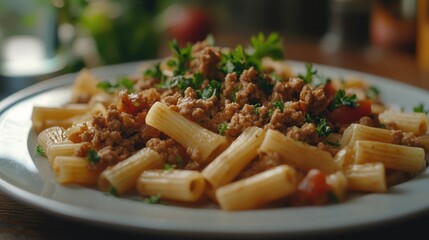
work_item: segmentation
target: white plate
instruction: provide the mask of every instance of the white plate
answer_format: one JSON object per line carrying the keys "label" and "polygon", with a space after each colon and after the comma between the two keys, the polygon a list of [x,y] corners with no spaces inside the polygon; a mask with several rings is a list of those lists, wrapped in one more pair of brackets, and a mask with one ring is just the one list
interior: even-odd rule
{"label": "white plate", "polygon": [[[76,74],[68,74],[34,85],[0,102],[0,188],[8,194],[29,204],[61,215],[85,221],[116,227],[141,231],[174,234],[200,234],[206,236],[220,235],[227,236],[259,236],[280,235],[284,236],[314,234],[324,232],[355,229],[395,220],[421,212],[429,208],[429,174],[427,170],[410,181],[391,188],[387,194],[370,194],[354,197],[340,204],[318,207],[282,208],[235,212],[226,212],[213,208],[188,208],[176,206],[151,205],[136,201],[108,196],[98,190],[75,186],[61,186],[56,183],[46,159],[35,155],[36,135],[31,129],[31,113],[33,105],[58,105],[68,101],[70,86]],[[359,72],[318,65],[314,65],[320,72],[331,77],[360,76],[381,90],[384,101],[397,104],[411,112],[413,106],[421,102],[429,104],[429,95],[426,91],[383,78]],[[112,79],[120,75],[134,74],[140,63],[129,63],[94,69],[93,73],[100,77]],[[299,62],[290,62],[297,72],[303,72],[305,66]]]}

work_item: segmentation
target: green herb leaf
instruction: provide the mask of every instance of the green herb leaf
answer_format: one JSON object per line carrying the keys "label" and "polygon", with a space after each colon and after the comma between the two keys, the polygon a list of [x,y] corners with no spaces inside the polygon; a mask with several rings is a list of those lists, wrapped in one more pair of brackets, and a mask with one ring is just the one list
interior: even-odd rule
{"label": "green herb leaf", "polygon": [[228,127],[228,123],[227,122],[223,122],[219,124],[218,127],[218,131],[220,135],[224,136],[226,131]]}
{"label": "green herb leaf", "polygon": [[99,162],[100,158],[96,150],[94,149],[89,149],[87,153],[87,158],[90,163],[95,164]]}
{"label": "green herb leaf", "polygon": [[267,82],[264,78],[259,76],[258,79],[258,85],[261,89],[267,96],[271,95],[273,87],[274,87],[274,85]]}
{"label": "green herb leaf", "polygon": [[164,166],[163,170],[164,169],[166,171],[170,171],[176,169],[177,165],[173,164],[165,163]]}
{"label": "green herb leaf", "polygon": [[116,83],[112,83],[105,81],[100,82],[97,84],[97,88],[99,88],[108,93],[113,93],[120,90],[127,89],[129,93],[130,92],[134,92],[134,88],[135,82],[128,78],[124,77],[117,79]]}
{"label": "green herb leaf", "polygon": [[264,57],[269,57],[273,59],[282,59],[284,58],[282,41],[278,33],[270,33],[268,37],[266,39],[264,33],[260,33],[256,36],[252,36],[250,40],[251,44],[249,49],[247,49],[247,51],[253,58],[257,58],[259,60],[263,58]]}
{"label": "green herb leaf", "polygon": [[43,157],[46,157],[46,155],[43,148],[41,148],[43,147],[39,145],[36,147],[36,151],[38,154],[39,155]]}
{"label": "green herb leaf", "polygon": [[242,46],[238,45],[235,49],[235,50],[229,52],[221,55],[221,70],[225,73],[230,73],[234,72],[238,75],[239,75],[246,69],[250,68],[252,66],[256,66],[250,61],[248,61],[248,57],[245,52]]}
{"label": "green herb leaf", "polygon": [[211,80],[207,86],[205,88],[201,90],[197,90],[196,92],[199,98],[207,99],[213,96],[217,96],[219,99],[220,97],[221,82],[219,82],[215,80]]}
{"label": "green herb leaf", "polygon": [[304,80],[305,83],[310,84],[311,84],[313,80],[313,76],[317,74],[317,70],[315,70],[313,69],[313,65],[310,63],[305,63],[306,71],[304,75],[299,75],[300,78]]}
{"label": "green herb leaf", "polygon": [[319,118],[317,122],[317,126],[316,130],[319,136],[325,136],[329,135],[332,131],[327,122],[326,118]]}
{"label": "green herb leaf", "polygon": [[366,92],[366,96],[367,94],[368,98],[372,99],[376,99],[379,95],[380,94],[380,90],[376,87],[375,86],[372,86],[368,87],[368,88]]}
{"label": "green herb leaf", "polygon": [[345,106],[353,108],[357,108],[359,106],[358,99],[355,94],[351,95],[346,95],[344,88],[337,91],[337,92],[334,100],[329,107],[330,110],[332,110],[341,106]]}
{"label": "green herb leaf", "polygon": [[276,108],[278,108],[282,113],[284,110],[284,105],[283,101],[278,100],[278,101],[273,102],[273,106]]}
{"label": "green herb leaf", "polygon": [[161,79],[163,76],[163,74],[160,68],[160,63],[157,64],[156,64],[151,68],[150,68],[144,71],[144,76],[153,77],[151,78],[157,79]]}
{"label": "green herb leaf", "polygon": [[429,109],[425,109],[424,103],[419,103],[419,104],[413,107],[413,112],[419,112],[423,113],[428,114],[429,110]]}
{"label": "green herb leaf", "polygon": [[153,204],[160,204],[161,202],[161,197],[158,193],[158,195],[153,195],[149,197],[144,199],[143,201],[144,203]]}
{"label": "green herb leaf", "polygon": [[185,165],[185,163],[183,159],[180,155],[177,155],[176,158],[176,162],[179,167],[184,167]]}
{"label": "green herb leaf", "polygon": [[180,48],[178,42],[175,40],[169,42],[169,46],[173,53],[173,58],[174,56],[175,60],[172,60],[168,63],[170,67],[174,67],[174,74],[175,76],[180,75],[184,75],[187,71],[188,65],[189,63],[192,59],[192,46],[191,44],[187,44],[184,48]]}
{"label": "green herb leaf", "polygon": [[338,139],[336,142],[327,141],[326,143],[328,143],[328,144],[336,147],[340,147],[341,145],[341,144]]}
{"label": "green herb leaf", "polygon": [[118,193],[115,187],[111,186],[110,186],[108,190],[105,194],[105,195],[118,196]]}
{"label": "green herb leaf", "polygon": [[332,131],[332,130],[329,126],[326,118],[318,117],[314,117],[309,114],[305,114],[304,117],[305,122],[310,123],[314,123],[316,126],[316,132],[317,132],[319,136],[325,136],[329,135]]}

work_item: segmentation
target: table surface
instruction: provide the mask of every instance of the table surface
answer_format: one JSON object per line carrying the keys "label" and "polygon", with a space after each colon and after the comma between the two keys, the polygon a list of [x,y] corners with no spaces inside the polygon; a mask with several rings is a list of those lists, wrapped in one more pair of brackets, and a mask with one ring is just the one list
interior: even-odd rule
{"label": "table surface", "polygon": [[[64,218],[22,203],[0,192],[0,239],[129,239],[158,239],[159,237],[152,234],[133,233],[122,230],[103,227]],[[286,40],[285,51],[288,59],[324,64],[362,71],[386,77],[420,87],[429,90],[429,72],[420,71],[412,54],[400,52],[383,51],[378,49],[357,47],[342,49],[334,53],[330,53],[321,49],[319,44],[311,41]],[[426,229],[429,224],[429,211],[403,220],[352,232],[325,234],[317,237],[336,239],[358,239],[369,236],[395,239],[416,238],[428,233]],[[234,46],[240,40],[224,38],[218,41],[218,45]]]}

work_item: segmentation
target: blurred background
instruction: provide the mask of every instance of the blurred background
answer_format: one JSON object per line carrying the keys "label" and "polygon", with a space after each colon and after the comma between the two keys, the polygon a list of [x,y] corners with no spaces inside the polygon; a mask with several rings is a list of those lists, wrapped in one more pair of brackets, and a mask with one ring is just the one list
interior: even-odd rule
{"label": "blurred background", "polygon": [[285,45],[285,56],[289,59],[320,63],[361,70],[401,80],[413,79],[410,83],[423,87],[427,87],[429,66],[429,9],[428,0],[236,0],[208,0],[204,1],[188,0],[175,1],[164,0],[0,0],[0,99],[31,84],[61,74],[78,71],[83,67],[91,67],[163,57],[168,54],[167,43],[173,37],[183,44],[204,39],[209,34],[213,34],[217,45],[234,47],[238,43],[246,45],[250,37],[260,32],[268,33],[274,31],[278,32],[283,38]]}

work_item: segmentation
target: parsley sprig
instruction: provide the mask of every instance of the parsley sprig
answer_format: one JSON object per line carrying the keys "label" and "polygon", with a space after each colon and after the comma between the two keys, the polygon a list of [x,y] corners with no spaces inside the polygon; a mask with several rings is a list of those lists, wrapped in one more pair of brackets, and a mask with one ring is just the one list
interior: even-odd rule
{"label": "parsley sprig", "polygon": [[425,107],[423,103],[419,103],[418,105],[414,106],[413,107],[413,112],[419,112],[428,114],[429,113],[429,109],[425,109]]}
{"label": "parsley sprig", "polygon": [[42,146],[38,145],[36,148],[36,152],[39,153],[37,154],[43,157],[47,157],[46,156],[44,149],[43,150]]}
{"label": "parsley sprig", "polygon": [[250,42],[250,46],[244,49],[240,44],[233,50],[227,53],[221,55],[221,70],[225,73],[229,73],[236,72],[239,76],[244,70],[253,66],[256,70],[261,71],[261,61],[263,57],[270,57],[273,59],[282,59],[284,58],[282,42],[280,36],[276,33],[272,33],[267,37],[262,33],[260,33],[256,36],[252,36]]}
{"label": "parsley sprig", "polygon": [[299,77],[304,80],[305,83],[310,84],[317,87],[318,86],[324,85],[330,81],[331,80],[327,77],[317,72],[319,71],[313,68],[313,64],[309,63],[306,63],[305,66],[306,70],[304,74],[300,74]]}
{"label": "parsley sprig", "polygon": [[97,84],[97,88],[99,88],[108,93],[113,93],[120,90],[127,89],[129,93],[130,92],[134,92],[134,88],[135,82],[128,78],[124,77],[121,78],[120,78],[114,83],[113,83],[106,81],[102,81]]}
{"label": "parsley sprig", "polygon": [[169,48],[172,50],[173,54],[173,59],[172,59],[167,63],[170,67],[174,68],[174,74],[175,76],[180,75],[184,75],[187,71],[189,62],[192,60],[192,46],[189,42],[185,47],[181,48],[176,40],[173,40],[169,42]]}
{"label": "parsley sprig", "polygon": [[356,95],[355,94],[351,95],[346,95],[346,93],[344,89],[341,89],[337,91],[334,101],[330,104],[329,109],[332,110],[341,106],[345,106],[353,108],[357,108],[359,105],[358,99]]}
{"label": "parsley sprig", "polygon": [[304,117],[306,122],[310,123],[314,123],[316,126],[316,132],[317,132],[319,136],[328,136],[332,131],[332,130],[328,123],[326,118],[320,117],[314,117],[309,114],[306,114]]}
{"label": "parsley sprig", "polygon": [[100,157],[95,149],[89,149],[87,153],[87,158],[90,163],[95,164],[99,162],[100,161]]}

